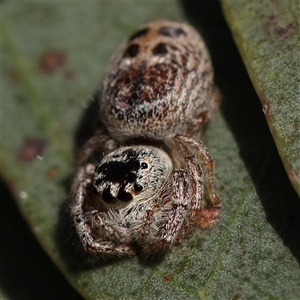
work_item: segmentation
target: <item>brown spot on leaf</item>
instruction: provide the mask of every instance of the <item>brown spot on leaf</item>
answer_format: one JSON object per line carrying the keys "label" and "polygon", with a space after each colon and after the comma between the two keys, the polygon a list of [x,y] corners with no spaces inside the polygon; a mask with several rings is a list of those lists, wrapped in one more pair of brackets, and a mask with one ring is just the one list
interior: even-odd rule
{"label": "brown spot on leaf", "polygon": [[8,73],[7,73],[10,80],[14,83],[16,83],[20,80],[21,76],[19,71],[15,69],[8,70]]}
{"label": "brown spot on leaf", "polygon": [[264,27],[267,29],[270,25],[276,21],[277,16],[273,14],[270,15],[265,18]]}
{"label": "brown spot on leaf", "polygon": [[23,141],[22,145],[18,153],[17,159],[20,161],[26,162],[30,162],[36,159],[38,155],[39,156],[42,155],[46,145],[46,141],[42,139],[31,137],[26,137]]}
{"label": "brown spot on leaf", "polygon": [[273,14],[272,14],[268,16],[267,19],[269,22],[274,22],[276,20],[276,16]]}
{"label": "brown spot on leaf", "polygon": [[263,29],[268,32],[273,32],[277,34],[278,36],[283,37],[287,37],[293,34],[294,32],[295,27],[296,27],[294,23],[290,23],[283,27],[279,26],[278,21],[278,16],[274,14],[271,14],[265,18],[263,25]]}
{"label": "brown spot on leaf", "polygon": [[46,175],[49,179],[53,179],[57,174],[58,168],[57,166],[55,166],[51,167],[47,172]]}
{"label": "brown spot on leaf", "polygon": [[276,30],[275,30],[278,35],[283,37],[287,37],[293,34],[295,26],[293,23],[290,23],[284,27],[277,27]]}
{"label": "brown spot on leaf", "polygon": [[168,274],[163,277],[165,281],[171,281],[172,279],[171,275]]}
{"label": "brown spot on leaf", "polygon": [[226,190],[224,189],[226,188],[222,185],[223,186],[220,186],[219,190],[222,191]]}
{"label": "brown spot on leaf", "polygon": [[41,57],[40,62],[40,68],[45,72],[52,72],[56,70],[56,69],[60,67],[65,63],[66,59],[66,53],[63,51],[58,50],[54,50],[46,53]]}

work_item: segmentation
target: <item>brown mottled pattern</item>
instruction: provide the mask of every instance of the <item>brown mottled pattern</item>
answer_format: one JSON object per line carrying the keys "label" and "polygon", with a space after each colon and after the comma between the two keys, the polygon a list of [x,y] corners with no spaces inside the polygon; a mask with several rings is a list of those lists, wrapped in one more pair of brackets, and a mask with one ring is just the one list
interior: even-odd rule
{"label": "brown mottled pattern", "polygon": [[113,57],[107,71],[102,89],[102,96],[100,100],[101,114],[104,123],[113,137],[121,143],[130,137],[139,136],[151,138],[162,138],[171,137],[177,134],[193,134],[202,125],[195,119],[204,111],[209,110],[208,118],[212,115],[213,111],[212,99],[217,98],[217,91],[214,87],[213,72],[208,52],[202,39],[196,31],[189,25],[170,21],[160,20],[145,25],[135,33],[120,48]]}

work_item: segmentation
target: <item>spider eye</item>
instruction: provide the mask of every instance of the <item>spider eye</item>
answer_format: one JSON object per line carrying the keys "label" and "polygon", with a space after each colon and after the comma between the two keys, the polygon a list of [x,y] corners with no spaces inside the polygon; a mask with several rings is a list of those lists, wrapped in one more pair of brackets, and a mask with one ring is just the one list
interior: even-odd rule
{"label": "spider eye", "polygon": [[143,190],[143,186],[139,184],[134,184],[134,190],[137,192],[141,192]]}
{"label": "spider eye", "polygon": [[115,203],[117,201],[116,197],[114,197],[111,193],[109,189],[105,189],[102,194],[102,199],[107,203]]}
{"label": "spider eye", "polygon": [[118,199],[122,201],[127,202],[133,199],[133,196],[129,193],[122,189],[120,189],[118,193]]}
{"label": "spider eye", "polygon": [[147,169],[148,168],[148,164],[144,162],[141,163],[141,168],[143,169]]}

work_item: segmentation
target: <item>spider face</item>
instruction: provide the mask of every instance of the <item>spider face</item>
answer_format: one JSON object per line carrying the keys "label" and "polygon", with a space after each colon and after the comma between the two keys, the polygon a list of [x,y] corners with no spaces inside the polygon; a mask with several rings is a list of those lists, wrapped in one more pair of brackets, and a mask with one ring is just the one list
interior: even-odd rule
{"label": "spider face", "polygon": [[93,184],[94,192],[99,195],[104,206],[109,207],[117,207],[132,206],[141,202],[147,202],[157,194],[161,189],[164,184],[169,177],[173,169],[172,163],[168,155],[163,151],[157,148],[149,146],[133,146],[129,147],[122,147],[110,153],[104,157],[99,165],[95,169],[95,174]]}

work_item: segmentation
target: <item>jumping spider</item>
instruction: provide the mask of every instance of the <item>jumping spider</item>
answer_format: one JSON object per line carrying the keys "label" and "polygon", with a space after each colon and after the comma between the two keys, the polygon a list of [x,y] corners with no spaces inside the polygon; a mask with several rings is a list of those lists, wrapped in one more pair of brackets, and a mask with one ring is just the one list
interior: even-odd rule
{"label": "jumping spider", "polygon": [[[185,24],[163,20],[159,20],[143,26],[124,43],[113,57],[104,80],[100,102],[100,114],[103,125],[79,152],[77,162],[78,166],[71,192],[71,213],[81,241],[85,249],[94,252],[113,254],[134,254],[137,244],[146,255],[164,249],[184,237],[205,210],[205,193],[214,207],[219,207],[221,203],[214,189],[214,162],[202,142],[195,137],[201,129],[203,122],[212,118],[220,103],[220,94],[213,81],[213,70],[208,52],[202,39],[193,28]],[[96,161],[94,155],[100,151],[102,159]]]}

